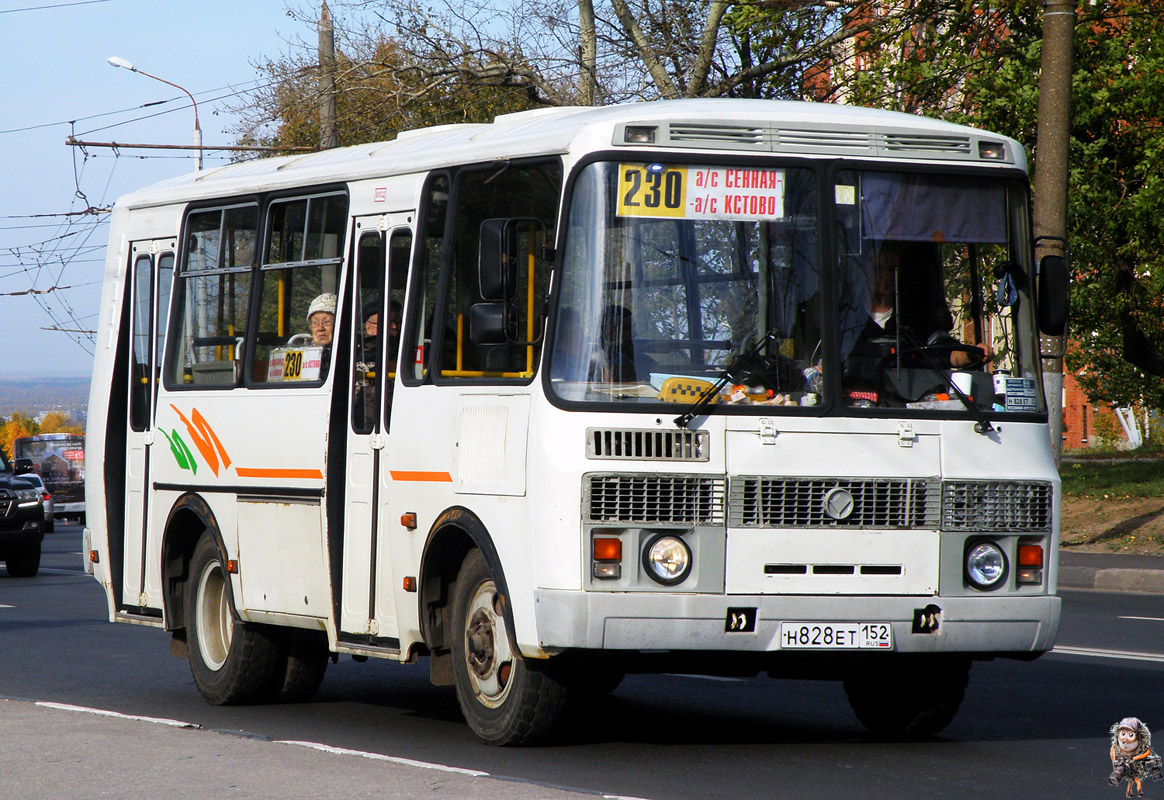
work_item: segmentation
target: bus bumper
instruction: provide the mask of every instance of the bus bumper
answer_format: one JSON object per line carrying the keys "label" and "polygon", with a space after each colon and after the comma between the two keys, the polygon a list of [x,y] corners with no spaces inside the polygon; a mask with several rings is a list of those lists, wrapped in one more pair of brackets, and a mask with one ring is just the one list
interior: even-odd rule
{"label": "bus bumper", "polygon": [[[893,630],[892,651],[902,653],[1035,654],[1052,648],[1060,621],[1061,599],[1055,596],[1038,595],[981,597],[724,595],[589,592],[543,589],[536,591],[536,623],[541,652],[568,649],[620,651],[635,650],[698,650],[764,653],[781,651],[781,622],[840,623],[889,623]],[[754,619],[749,631],[732,631],[732,615],[747,611]],[[919,611],[933,618],[933,606],[937,607],[936,627],[924,632],[917,631]]]}

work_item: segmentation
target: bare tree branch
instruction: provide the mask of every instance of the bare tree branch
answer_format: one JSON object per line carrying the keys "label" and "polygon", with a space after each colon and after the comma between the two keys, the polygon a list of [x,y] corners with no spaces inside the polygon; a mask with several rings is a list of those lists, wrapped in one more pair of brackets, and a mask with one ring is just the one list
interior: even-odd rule
{"label": "bare tree branch", "polygon": [[592,0],[577,0],[579,19],[579,55],[580,59],[578,84],[579,100],[582,105],[594,105],[596,101],[597,87],[596,63],[597,59],[597,44],[594,9]]}
{"label": "bare tree branch", "polygon": [[632,42],[661,95],[668,99],[677,99],[682,95],[662,65],[657,53],[648,41],[624,0],[611,0],[616,15],[623,29]]}
{"label": "bare tree branch", "polygon": [[687,88],[687,96],[700,96],[704,90],[707,77],[716,49],[719,31],[722,20],[730,4],[727,0],[712,0],[709,6],[708,15],[706,20],[697,58]]}

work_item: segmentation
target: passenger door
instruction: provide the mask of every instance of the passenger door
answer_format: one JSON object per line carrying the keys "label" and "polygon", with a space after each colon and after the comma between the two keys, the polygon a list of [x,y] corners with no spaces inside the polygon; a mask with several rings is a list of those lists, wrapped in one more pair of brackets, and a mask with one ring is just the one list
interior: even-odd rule
{"label": "passenger door", "polygon": [[131,293],[129,354],[128,419],[126,442],[126,466],[122,601],[125,607],[161,609],[160,586],[146,587],[147,546],[157,547],[157,536],[149,536],[149,490],[151,449],[156,444],[154,425],[161,356],[163,352],[174,271],[176,248],[176,239],[162,239],[132,243],[130,247],[130,269]]}
{"label": "passenger door", "polygon": [[[394,584],[384,522],[379,512],[384,481],[383,453],[391,418],[391,401],[399,343],[399,324],[412,241],[411,213],[398,213],[357,219],[354,288],[350,296],[353,331],[346,476],[346,493],[340,622],[341,640],[392,649],[400,645],[391,590]],[[375,317],[375,328],[368,324]]]}

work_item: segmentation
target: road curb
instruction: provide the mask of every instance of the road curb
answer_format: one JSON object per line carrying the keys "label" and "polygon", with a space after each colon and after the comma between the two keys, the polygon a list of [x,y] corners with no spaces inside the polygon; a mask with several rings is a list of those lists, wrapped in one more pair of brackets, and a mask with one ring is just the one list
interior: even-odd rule
{"label": "road curb", "polygon": [[1063,553],[1061,557],[1059,572],[1059,586],[1063,588],[1146,593],[1164,593],[1164,558],[1152,556],[1138,558],[1114,556],[1103,554]]}

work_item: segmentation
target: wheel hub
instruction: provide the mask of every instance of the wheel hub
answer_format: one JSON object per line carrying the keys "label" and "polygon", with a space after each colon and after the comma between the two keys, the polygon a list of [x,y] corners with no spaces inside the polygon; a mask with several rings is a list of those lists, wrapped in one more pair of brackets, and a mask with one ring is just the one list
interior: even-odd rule
{"label": "wheel hub", "polygon": [[504,626],[504,617],[501,599],[492,581],[487,581],[479,585],[470,600],[464,624],[465,660],[472,689],[479,702],[491,709],[503,705],[511,687],[516,654],[512,648]]}

